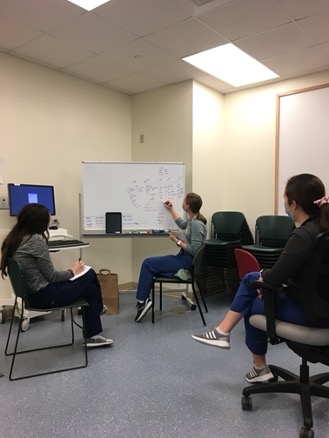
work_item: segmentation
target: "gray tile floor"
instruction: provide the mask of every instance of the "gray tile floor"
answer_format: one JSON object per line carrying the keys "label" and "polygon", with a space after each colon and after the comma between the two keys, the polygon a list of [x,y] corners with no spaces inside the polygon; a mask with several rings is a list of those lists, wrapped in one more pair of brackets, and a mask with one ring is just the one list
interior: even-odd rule
{"label": "gray tile floor", "polygon": [[[151,324],[151,314],[140,324],[134,323],[135,309],[134,293],[120,293],[120,315],[103,317],[104,334],[113,337],[115,342],[113,347],[90,351],[88,368],[80,370],[13,382],[8,381],[9,359],[2,354],[0,358],[0,370],[6,375],[0,379],[1,419],[0,437],[21,438],[43,438],[50,437],[67,438],[104,437],[119,438],[188,438],[255,437],[270,438],[274,437],[297,438],[302,424],[301,410],[298,395],[253,395],[253,412],[241,410],[241,392],[246,383],[243,376],[251,365],[250,355],[244,344],[244,328],[242,322],[237,326],[231,338],[232,346],[230,351],[204,346],[194,341],[190,335],[204,330],[198,311],[179,314],[170,310],[182,306],[181,299],[165,296],[163,314],[157,313],[156,324]],[[32,320],[29,330],[22,335],[24,345],[54,336],[57,340],[65,335],[68,328],[67,321],[61,323],[58,313],[53,313],[38,320]],[[313,399],[315,438],[329,437],[329,400]],[[285,345],[270,347],[269,362],[279,364],[298,372],[299,360]],[[34,353],[33,358],[24,358],[22,370],[65,362],[67,353]],[[223,294],[208,298],[209,313],[206,317],[209,328],[224,315],[230,300],[230,295]],[[8,322],[0,325],[0,338],[4,347],[9,326]],[[74,359],[81,359],[81,347],[80,332],[74,351]],[[312,365],[312,372],[324,370],[322,366]]]}

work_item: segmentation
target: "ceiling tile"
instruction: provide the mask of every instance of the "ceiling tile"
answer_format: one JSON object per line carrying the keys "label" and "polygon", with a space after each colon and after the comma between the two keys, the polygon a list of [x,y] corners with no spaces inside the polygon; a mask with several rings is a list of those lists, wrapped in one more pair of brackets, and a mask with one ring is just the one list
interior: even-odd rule
{"label": "ceiling tile", "polygon": [[320,44],[324,43],[329,42],[329,12],[321,14],[300,20],[299,19],[298,24],[314,41]]}
{"label": "ceiling tile", "polygon": [[69,66],[63,71],[69,71],[70,73],[74,73],[82,77],[100,82],[106,82],[112,79],[118,78],[121,76],[126,76],[132,73],[132,70],[124,66],[119,65],[101,55],[96,55],[92,57]]}
{"label": "ceiling tile", "polygon": [[136,71],[140,71],[152,67],[156,65],[165,63],[174,60],[174,56],[153,45],[142,39],[138,39],[125,46],[110,51],[103,54],[106,57],[120,64]]}
{"label": "ceiling tile", "polygon": [[48,35],[44,35],[12,51],[14,54],[23,56],[31,60],[35,59],[42,63],[55,66],[56,67],[64,67],[73,63],[92,56],[90,52],[64,43],[64,42]]}
{"label": "ceiling tile", "polygon": [[208,87],[212,88],[216,90],[220,89],[223,93],[225,92],[234,91],[237,89],[231,85],[224,82],[212,76],[208,75],[200,77],[198,79],[197,77],[196,81]]}
{"label": "ceiling tile", "polygon": [[[329,68],[329,43],[328,47],[316,46],[295,52],[273,58],[267,59],[264,63],[267,67],[271,69],[281,76],[282,75],[291,75],[296,73],[297,70],[301,75],[308,70],[313,70],[326,67]],[[307,64],[305,61],[307,58]]]}
{"label": "ceiling tile", "polygon": [[183,22],[152,34],[143,39],[155,45],[164,49],[180,58],[211,48],[227,43],[229,41],[222,37],[195,18],[193,18]]}
{"label": "ceiling tile", "polygon": [[123,90],[132,94],[141,92],[161,87],[167,84],[157,80],[149,77],[141,73],[134,73],[134,74],[117,79],[107,82],[108,85],[118,89]]}
{"label": "ceiling tile", "polygon": [[222,35],[232,40],[236,40],[245,37],[265,31],[287,23],[291,22],[292,20],[288,13],[279,8],[275,0],[239,0],[227,4],[208,13],[200,16],[200,20],[207,24]]}
{"label": "ceiling tile", "polygon": [[295,24],[288,24],[267,32],[264,32],[260,34],[236,41],[235,45],[250,55],[261,61],[270,58],[301,49],[313,46],[314,42]]}
{"label": "ceiling tile", "polygon": [[42,33],[30,27],[23,24],[18,23],[10,19],[0,15],[0,47],[9,50],[17,47],[43,34]]}
{"label": "ceiling tile", "polygon": [[1,9],[1,14],[5,15],[21,23],[32,26],[45,32],[58,26],[68,21],[72,18],[82,14],[84,11],[80,8],[65,0],[1,0],[0,11]]}
{"label": "ceiling tile", "polygon": [[189,79],[195,79],[223,93],[237,90],[183,62],[180,58],[229,42],[233,43],[252,56],[270,66],[280,74],[280,80],[327,68],[329,49],[329,0],[210,0],[205,2],[192,0],[113,0],[89,12],[65,0],[0,0],[0,50],[55,69],[59,69],[76,76],[108,86],[115,81],[112,86],[130,94]]}
{"label": "ceiling tile", "polygon": [[72,20],[67,24],[48,33],[49,34],[69,43],[85,49],[95,53],[100,53],[115,47],[126,44],[137,37],[133,34],[121,29],[105,20],[92,13],[86,13]]}
{"label": "ceiling tile", "polygon": [[181,60],[177,60],[175,61],[148,69],[143,72],[147,75],[167,83],[172,83],[179,82],[190,79],[201,77],[206,75],[206,73],[187,63]]}
{"label": "ceiling tile", "polygon": [[98,8],[95,12],[105,18],[109,21],[139,36],[143,36],[153,32],[184,20],[190,16],[184,8],[176,4],[171,0],[112,0],[112,1]]}
{"label": "ceiling tile", "polygon": [[278,4],[288,11],[292,16],[296,20],[303,18],[321,13],[329,10],[329,0],[277,0]]}
{"label": "ceiling tile", "polygon": [[173,0],[174,2],[183,7],[193,16],[197,16],[206,12],[208,12],[218,7],[231,2],[235,2],[237,0],[209,0],[209,2],[199,6],[192,0]]}

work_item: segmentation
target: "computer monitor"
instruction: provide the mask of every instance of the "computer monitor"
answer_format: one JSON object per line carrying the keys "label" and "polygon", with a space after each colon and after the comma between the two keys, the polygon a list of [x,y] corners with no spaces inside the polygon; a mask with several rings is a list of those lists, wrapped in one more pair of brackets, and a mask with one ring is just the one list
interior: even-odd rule
{"label": "computer monitor", "polygon": [[45,205],[48,209],[51,215],[56,215],[55,202],[54,191],[54,187],[49,185],[40,185],[24,184],[8,183],[8,195],[10,216],[17,216],[22,207],[28,204],[33,203],[37,203]]}

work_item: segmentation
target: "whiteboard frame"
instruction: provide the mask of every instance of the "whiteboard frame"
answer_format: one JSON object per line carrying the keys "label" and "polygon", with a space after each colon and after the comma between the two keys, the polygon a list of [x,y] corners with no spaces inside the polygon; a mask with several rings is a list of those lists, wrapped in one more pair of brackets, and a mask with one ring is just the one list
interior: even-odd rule
{"label": "whiteboard frame", "polygon": [[[182,185],[183,192],[181,197],[185,196],[186,175],[185,174],[185,162],[174,162],[136,161],[108,161],[98,160],[96,161],[82,161],[82,172],[84,177],[85,165],[93,164],[98,165],[116,165],[114,166],[126,165],[139,166],[137,165],[156,166],[181,166],[181,172],[180,179],[183,178]],[[91,228],[85,227],[85,220],[88,215],[85,216],[84,195],[83,190],[85,181],[83,176],[82,183],[82,191],[80,197],[80,225],[81,235],[105,234],[105,225],[103,231],[103,227],[95,228]],[[145,227],[137,225],[133,227],[126,227],[123,222],[122,229],[122,234],[126,234],[133,230],[147,230],[152,231],[153,227]],[[183,210],[181,205],[176,205],[175,207],[178,211],[182,218],[186,216]],[[163,231],[162,227],[156,226],[154,225],[154,229],[160,229],[161,234]],[[169,222],[171,222],[171,215],[169,214],[170,218],[168,217]],[[173,225],[174,227],[174,222],[172,219]],[[105,218],[103,223],[105,224]]]}

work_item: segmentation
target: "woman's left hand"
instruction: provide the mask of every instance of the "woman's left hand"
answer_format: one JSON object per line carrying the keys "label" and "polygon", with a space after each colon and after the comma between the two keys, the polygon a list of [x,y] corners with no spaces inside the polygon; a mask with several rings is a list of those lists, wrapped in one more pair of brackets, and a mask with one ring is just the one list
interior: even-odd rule
{"label": "woman's left hand", "polygon": [[170,233],[170,230],[169,233],[169,237],[172,241],[176,243],[177,241],[178,243],[178,240],[176,236],[174,234]]}

